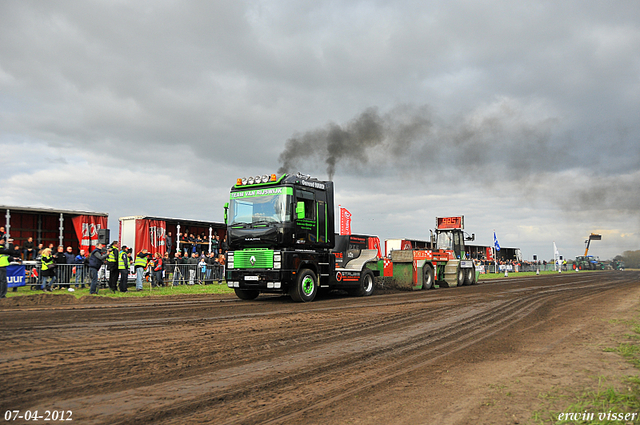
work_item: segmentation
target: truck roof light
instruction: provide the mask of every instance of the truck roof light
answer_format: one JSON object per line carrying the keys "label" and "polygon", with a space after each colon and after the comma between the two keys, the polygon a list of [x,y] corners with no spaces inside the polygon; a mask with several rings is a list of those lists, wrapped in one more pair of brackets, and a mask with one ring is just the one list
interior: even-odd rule
{"label": "truck roof light", "polygon": [[239,178],[237,179],[236,184],[237,186],[257,184],[273,182],[277,182],[277,176],[274,172],[274,174],[267,174],[247,177]]}

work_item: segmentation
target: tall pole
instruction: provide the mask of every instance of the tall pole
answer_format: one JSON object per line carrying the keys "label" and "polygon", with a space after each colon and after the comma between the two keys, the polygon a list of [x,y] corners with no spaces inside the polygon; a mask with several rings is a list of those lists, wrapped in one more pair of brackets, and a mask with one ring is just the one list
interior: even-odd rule
{"label": "tall pole", "polygon": [[176,229],[177,227],[176,242],[176,253],[180,251],[180,243],[181,235],[180,231],[181,227],[180,224],[177,224]]}
{"label": "tall pole", "polygon": [[64,244],[64,220],[63,213],[60,213],[60,217],[59,220],[60,224],[59,229],[59,246],[63,246]]}
{"label": "tall pole", "polygon": [[10,218],[11,216],[10,211],[7,207],[5,218],[6,219],[5,230],[7,241],[10,237],[10,226],[11,228],[10,222]]}

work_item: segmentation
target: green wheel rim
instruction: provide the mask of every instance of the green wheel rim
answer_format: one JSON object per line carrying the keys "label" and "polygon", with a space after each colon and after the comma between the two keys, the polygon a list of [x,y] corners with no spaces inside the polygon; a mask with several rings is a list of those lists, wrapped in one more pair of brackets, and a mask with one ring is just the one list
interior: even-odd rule
{"label": "green wheel rim", "polygon": [[306,276],[303,281],[302,284],[302,289],[304,293],[304,294],[308,296],[312,294],[314,289],[314,284],[313,280],[310,276]]}

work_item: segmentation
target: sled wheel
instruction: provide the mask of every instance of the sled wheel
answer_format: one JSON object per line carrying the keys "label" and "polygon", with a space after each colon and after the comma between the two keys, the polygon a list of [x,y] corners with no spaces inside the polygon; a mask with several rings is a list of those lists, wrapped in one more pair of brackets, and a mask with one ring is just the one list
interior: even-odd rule
{"label": "sled wheel", "polygon": [[434,272],[433,268],[429,265],[425,265],[423,268],[423,284],[422,289],[424,290],[428,290],[433,288],[434,282]]}

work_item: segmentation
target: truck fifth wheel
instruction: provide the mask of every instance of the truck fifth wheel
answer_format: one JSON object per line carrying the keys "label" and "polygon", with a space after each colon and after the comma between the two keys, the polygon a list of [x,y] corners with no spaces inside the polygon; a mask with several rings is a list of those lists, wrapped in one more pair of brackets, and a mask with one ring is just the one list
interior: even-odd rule
{"label": "truck fifth wheel", "polygon": [[261,293],[288,293],[293,300],[301,302],[313,301],[320,288],[343,289],[355,295],[366,296],[373,292],[374,278],[380,274],[378,269],[379,251],[375,249],[349,250],[349,243],[340,243],[340,237],[334,234],[334,186],[332,181],[323,181],[299,173],[295,175],[284,174],[278,178],[275,174],[238,179],[230,193],[230,201],[226,208],[225,217],[229,250],[226,255],[227,273],[226,277],[228,286],[233,289],[238,297],[245,300],[255,299]]}

